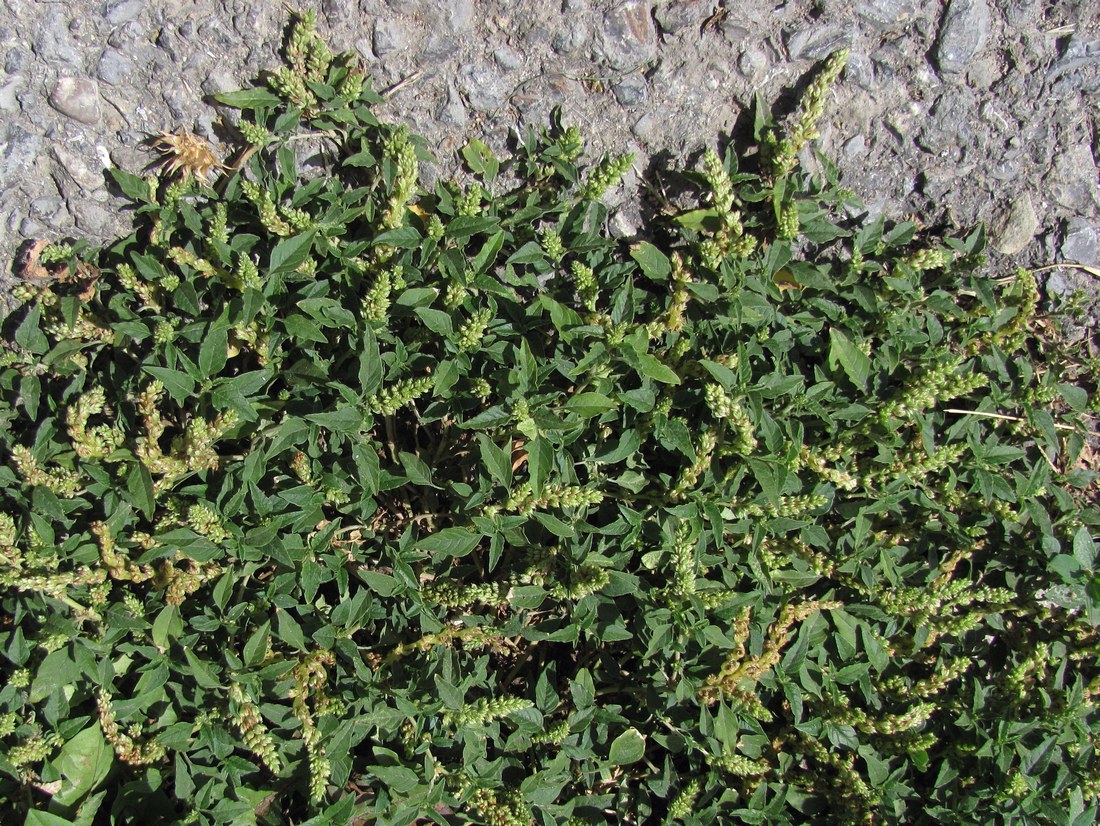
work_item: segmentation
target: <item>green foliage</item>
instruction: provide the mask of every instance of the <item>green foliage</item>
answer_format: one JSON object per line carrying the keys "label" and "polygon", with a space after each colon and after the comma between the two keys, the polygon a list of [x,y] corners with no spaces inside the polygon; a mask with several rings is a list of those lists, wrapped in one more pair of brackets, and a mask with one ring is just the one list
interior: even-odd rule
{"label": "green foliage", "polygon": [[[630,248],[610,237],[601,195],[630,165],[627,156],[580,169],[580,135],[556,122],[504,160],[476,141],[462,154],[477,180],[418,187],[419,141],[371,114],[372,92],[349,55],[331,55],[305,14],[289,28],[284,65],[259,87],[218,97],[244,111],[240,154],[215,180],[115,178],[135,203],[135,233],[101,250],[53,247],[39,261],[54,277],[24,284],[0,360],[0,669],[0,792],[11,823],[394,824],[422,821],[487,823],[1087,823],[1095,817],[1099,618],[1094,474],[1085,467],[1087,388],[1069,384],[1038,331],[1036,282],[1024,271],[1004,290],[978,274],[984,237],[918,239],[912,223],[867,222],[828,164],[819,179],[794,167],[844,58],[831,58],[787,138],[760,112],[761,168],[707,151],[675,218]],[[315,148],[327,173],[301,162]]]}

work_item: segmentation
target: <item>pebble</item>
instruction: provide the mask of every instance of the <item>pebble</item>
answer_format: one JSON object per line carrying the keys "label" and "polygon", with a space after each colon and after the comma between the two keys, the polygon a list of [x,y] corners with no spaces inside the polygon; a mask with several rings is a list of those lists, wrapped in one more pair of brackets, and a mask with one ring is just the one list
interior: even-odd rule
{"label": "pebble", "polygon": [[872,91],[875,87],[875,77],[874,64],[866,55],[854,52],[849,57],[844,72],[844,79],[853,83],[866,91]]}
{"label": "pebble", "polygon": [[68,21],[61,11],[53,11],[35,29],[37,35],[32,44],[32,49],[37,56],[47,62],[60,62],[75,66],[83,64],[82,56],[69,30]]}
{"label": "pebble", "polygon": [[1038,229],[1038,221],[1030,195],[1026,192],[1011,204],[998,221],[993,237],[993,248],[1006,255],[1015,255],[1022,251],[1034,238]]}
{"label": "pebble", "polygon": [[1030,23],[1037,15],[1041,7],[1040,0],[997,0],[997,4],[1007,23],[1013,27],[1022,27]]}
{"label": "pebble", "polygon": [[40,223],[28,217],[23,219],[20,223],[18,230],[21,236],[25,238],[36,239],[44,237],[47,233],[46,227]]}
{"label": "pebble", "polygon": [[1079,34],[1075,33],[1070,38],[1058,59],[1048,72],[1047,81],[1052,83],[1058,80],[1058,85],[1064,89],[1071,89],[1080,86],[1084,79],[1084,74],[1081,70],[1100,62],[1100,40],[1086,41]]}
{"label": "pebble", "polygon": [[90,167],[76,150],[70,148],[65,142],[58,142],[52,148],[52,152],[55,158],[73,181],[84,190],[89,192],[100,188],[104,186],[104,180],[103,173]]}
{"label": "pebble", "polygon": [[577,53],[589,39],[589,30],[580,20],[574,24],[555,32],[551,40],[551,47],[558,55],[571,55]]}
{"label": "pebble", "polygon": [[768,63],[767,57],[761,49],[755,46],[747,46],[738,59],[738,69],[745,78],[750,80],[755,81],[760,73],[767,67]]}
{"label": "pebble", "polygon": [[623,107],[635,107],[645,104],[648,99],[648,85],[644,77],[638,74],[631,74],[621,79],[613,85],[613,91],[616,99]]}
{"label": "pebble", "polygon": [[457,53],[460,47],[458,40],[441,32],[438,32],[430,38],[423,50],[423,57],[430,62],[439,62],[448,59]]}
{"label": "pebble", "polygon": [[862,19],[881,29],[888,29],[903,23],[911,18],[915,11],[913,0],[866,0],[857,5],[856,12]]}
{"label": "pebble", "polygon": [[494,59],[501,68],[506,71],[511,71],[520,68],[523,64],[523,56],[517,51],[509,46],[505,45],[497,48],[494,52]]}
{"label": "pebble", "polygon": [[792,32],[787,39],[787,47],[790,57],[794,59],[804,59],[819,60],[825,58],[838,49],[850,47],[852,42],[851,34],[848,30],[838,27],[829,27],[812,26]]}
{"label": "pebble", "polygon": [[17,94],[22,83],[22,77],[16,76],[0,87],[0,111],[15,112],[19,107],[19,103]]}
{"label": "pebble", "polygon": [[27,52],[23,49],[17,46],[13,46],[5,53],[4,70],[9,75],[18,73],[26,67],[28,60]]}
{"label": "pebble", "polygon": [[97,84],[93,80],[86,78],[61,77],[55,82],[48,98],[50,105],[59,112],[84,124],[93,125],[97,124],[100,118],[100,100]]}
{"label": "pebble", "polygon": [[601,46],[602,54],[611,67],[620,70],[633,69],[652,60],[656,53],[657,41],[655,28],[649,12],[649,4],[640,0],[628,0],[617,5],[606,13],[603,20]]}
{"label": "pebble", "polygon": [[440,3],[444,19],[448,25],[451,34],[462,34],[471,28],[474,16],[474,7],[473,0],[444,0]]}
{"label": "pebble", "polygon": [[145,0],[116,0],[108,3],[105,10],[105,19],[113,26],[123,25],[139,16],[145,7]]}
{"label": "pebble", "polygon": [[1059,249],[1061,256],[1064,261],[1077,263],[1089,266],[1095,266],[1100,264],[1100,255],[1098,255],[1098,233],[1096,228],[1090,221],[1078,216],[1070,219],[1067,223],[1063,239]]}
{"label": "pebble", "polygon": [[661,119],[657,117],[652,113],[648,113],[643,115],[637,120],[632,128],[632,133],[641,141],[645,143],[651,142],[659,133],[661,125]]}
{"label": "pebble", "polygon": [[715,10],[716,0],[667,0],[657,7],[654,15],[662,30],[668,33],[675,33],[692,25],[699,24]]}
{"label": "pebble", "polygon": [[82,201],[76,205],[74,212],[77,226],[84,231],[95,234],[101,233],[112,221],[112,213],[95,201]]}
{"label": "pebble", "polygon": [[16,174],[24,175],[30,170],[39,154],[42,141],[40,136],[27,131],[17,124],[10,124],[7,129],[7,133],[0,142],[0,181],[11,181]]}
{"label": "pebble", "polygon": [[866,141],[863,135],[859,134],[851,138],[844,143],[842,147],[842,151],[846,159],[851,160],[857,159],[867,153],[867,146]]}
{"label": "pebble", "polygon": [[989,35],[991,23],[991,14],[986,0],[951,0],[943,17],[934,49],[936,65],[944,74],[956,74],[964,72],[970,63],[984,47]]}
{"label": "pebble", "polygon": [[402,50],[408,45],[409,39],[408,29],[404,22],[394,18],[386,18],[380,17],[375,20],[372,41],[372,47],[374,55],[381,58]]}
{"label": "pebble", "polygon": [[126,83],[134,69],[134,65],[130,58],[115,49],[108,49],[103,52],[97,65],[97,78],[108,85],[116,86]]}
{"label": "pebble", "polygon": [[497,74],[488,67],[479,63],[465,63],[458,68],[456,79],[457,88],[464,94],[470,107],[476,111],[490,113],[500,108],[504,104],[505,90]]}
{"label": "pebble", "polygon": [[436,117],[441,121],[452,126],[462,128],[468,123],[468,115],[459,94],[457,90],[452,87],[448,91],[448,97],[446,102],[438,111]]}
{"label": "pebble", "polygon": [[241,89],[242,84],[237,80],[232,71],[223,66],[219,66],[210,72],[200,85],[201,90],[208,95],[213,95]]}
{"label": "pebble", "polygon": [[386,0],[386,4],[395,11],[401,14],[412,15],[419,11],[421,6],[421,0]]}

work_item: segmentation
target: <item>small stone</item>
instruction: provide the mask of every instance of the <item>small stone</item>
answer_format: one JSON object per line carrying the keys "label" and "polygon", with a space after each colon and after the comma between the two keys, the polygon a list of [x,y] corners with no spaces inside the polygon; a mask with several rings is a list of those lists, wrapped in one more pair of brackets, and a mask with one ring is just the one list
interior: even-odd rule
{"label": "small stone", "polygon": [[74,210],[77,227],[88,233],[99,234],[108,226],[112,219],[111,213],[98,203],[91,201],[81,201]]}
{"label": "small stone", "polygon": [[988,38],[991,24],[991,12],[985,0],[951,0],[942,20],[934,50],[937,67],[945,74],[956,74],[964,72],[970,63],[984,47]]}
{"label": "small stone", "polygon": [[104,185],[104,178],[102,173],[90,167],[81,155],[64,143],[57,143],[52,148],[53,155],[72,180],[85,191],[91,191],[100,188]]}
{"label": "small stone", "polygon": [[520,68],[523,64],[523,58],[521,54],[514,49],[508,46],[500,46],[494,52],[494,59],[501,68],[506,71],[511,71]]}
{"label": "small stone", "polygon": [[551,40],[551,47],[558,55],[570,55],[579,51],[589,39],[589,33],[587,27],[582,23],[578,21],[567,27],[559,30],[554,34]]}
{"label": "small stone", "polygon": [[913,0],[866,0],[857,5],[856,12],[863,19],[880,29],[888,29],[908,21],[913,15],[915,10]]}
{"label": "small stone", "polygon": [[241,86],[230,69],[224,66],[219,66],[211,71],[199,86],[206,95],[213,95],[236,90]]}
{"label": "small stone", "polygon": [[44,237],[47,232],[46,227],[40,223],[30,218],[24,218],[19,225],[19,232],[21,236],[25,238],[36,239]]}
{"label": "small stone", "polygon": [[1037,16],[1042,4],[1037,0],[997,0],[997,4],[1009,25],[1018,28],[1029,24]]}
{"label": "small stone", "polygon": [[667,0],[657,7],[655,14],[658,23],[664,32],[675,33],[694,24],[701,23],[703,19],[713,13],[716,4],[715,0]]}
{"label": "small stone", "polygon": [[34,53],[41,59],[48,62],[59,62],[80,67],[83,63],[83,56],[76,44],[69,30],[67,18],[59,11],[54,11],[34,26],[35,36],[32,46]]}
{"label": "small stone", "polygon": [[85,78],[62,77],[57,80],[48,98],[50,105],[59,112],[82,123],[94,126],[100,119],[99,91],[95,81]]}
{"label": "small stone", "polygon": [[747,46],[741,55],[738,60],[738,69],[742,76],[750,80],[755,80],[760,73],[767,67],[768,63],[767,57],[762,50],[754,46]]}
{"label": "small stone", "polygon": [[438,62],[446,60],[455,55],[459,49],[459,40],[439,32],[430,38],[423,50],[423,59],[432,62]]}
{"label": "small stone", "polygon": [[107,44],[115,48],[121,48],[138,42],[143,36],[143,27],[136,22],[132,21],[117,28],[111,32],[107,39]]}
{"label": "small stone", "polygon": [[470,107],[476,111],[487,113],[495,111],[504,104],[505,90],[498,76],[486,66],[478,63],[466,63],[459,67],[456,78],[456,86],[465,96]]}
{"label": "small stone", "polygon": [[126,83],[134,69],[134,64],[127,56],[114,49],[108,49],[103,52],[97,66],[97,78],[108,85],[116,86]]}
{"label": "small stone", "polygon": [[161,96],[169,110],[175,119],[182,120],[186,118],[189,101],[188,96],[180,89],[171,88],[164,91]]}
{"label": "small stone", "polygon": [[6,134],[0,131],[0,181],[11,181],[16,174],[25,174],[33,167],[35,159],[40,155],[41,137],[28,131],[17,125],[12,124],[6,129]]}
{"label": "small stone", "polygon": [[993,237],[993,248],[1006,255],[1014,255],[1022,251],[1034,238],[1038,229],[1038,221],[1030,195],[1026,193],[1014,201],[998,222]]}
{"label": "small stone", "polygon": [[6,52],[4,64],[4,72],[10,75],[20,72],[27,64],[28,60],[27,51],[15,45]]}
{"label": "small stone", "polygon": [[402,50],[408,45],[409,38],[407,28],[402,21],[391,18],[378,18],[375,22],[372,41],[372,46],[374,55],[381,58]]}
{"label": "small stone", "polygon": [[631,107],[644,105],[648,98],[648,85],[644,77],[638,74],[631,74],[614,84],[613,91],[617,100],[622,106]]}
{"label": "small stone", "polygon": [[1100,62],[1100,40],[1086,41],[1080,35],[1075,33],[1069,39],[1059,58],[1051,68],[1046,78],[1050,82],[1058,81],[1060,90],[1072,90],[1081,86],[1085,76],[1081,70]]}
{"label": "small stone", "polygon": [[444,19],[451,33],[458,34],[466,32],[471,26],[474,14],[473,0],[442,0],[441,5]]}
{"label": "small stone", "polygon": [[658,133],[661,125],[661,119],[657,117],[652,113],[646,113],[637,120],[632,128],[632,132],[638,139],[644,143],[648,143],[652,141]]}
{"label": "small stone", "polygon": [[1098,233],[1096,227],[1087,220],[1080,217],[1074,217],[1068,221],[1059,251],[1064,261],[1077,263],[1089,266],[1095,266],[1100,264],[1100,255],[1098,255]]}
{"label": "small stone", "polygon": [[43,196],[34,199],[30,204],[32,215],[36,218],[43,219],[47,219],[55,215],[64,206],[64,202],[62,198],[58,196]]}
{"label": "small stone", "polygon": [[810,27],[796,31],[787,38],[787,48],[791,58],[796,59],[804,59],[819,60],[828,56],[838,49],[850,47],[852,41],[850,32],[840,27]]}
{"label": "small stone", "polygon": [[603,22],[601,44],[603,56],[614,69],[625,70],[635,68],[652,60],[656,53],[657,41],[655,28],[649,12],[649,4],[640,0],[628,0],[619,4],[605,14]]}
{"label": "small stone", "polygon": [[632,239],[637,237],[641,220],[641,216],[634,207],[624,206],[614,212],[609,221],[609,229],[612,236],[618,239]]}
{"label": "small stone", "polygon": [[851,160],[857,159],[867,153],[867,146],[864,136],[860,134],[851,138],[843,144],[842,151],[846,159]]}
{"label": "small stone", "polygon": [[19,109],[19,104],[17,94],[22,83],[22,78],[17,76],[13,78],[2,86],[0,86],[0,111],[14,112]]}
{"label": "small stone", "polygon": [[460,128],[465,126],[468,121],[468,115],[459,94],[456,89],[450,88],[448,94],[448,100],[440,109],[437,114],[437,118],[442,122]]}
{"label": "small stone", "polygon": [[127,23],[139,16],[143,10],[145,5],[144,0],[116,0],[107,3],[104,14],[108,22],[113,26],[118,26]]}

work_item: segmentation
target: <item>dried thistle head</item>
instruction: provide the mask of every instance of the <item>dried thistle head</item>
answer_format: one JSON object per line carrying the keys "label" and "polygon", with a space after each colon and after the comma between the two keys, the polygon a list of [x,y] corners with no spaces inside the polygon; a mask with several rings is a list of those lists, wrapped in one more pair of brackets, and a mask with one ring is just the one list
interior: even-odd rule
{"label": "dried thistle head", "polygon": [[201,138],[181,128],[177,133],[162,133],[151,141],[151,146],[162,154],[158,167],[170,177],[179,175],[182,180],[192,176],[203,178],[213,169],[225,167],[222,162],[218,160],[209,144]]}

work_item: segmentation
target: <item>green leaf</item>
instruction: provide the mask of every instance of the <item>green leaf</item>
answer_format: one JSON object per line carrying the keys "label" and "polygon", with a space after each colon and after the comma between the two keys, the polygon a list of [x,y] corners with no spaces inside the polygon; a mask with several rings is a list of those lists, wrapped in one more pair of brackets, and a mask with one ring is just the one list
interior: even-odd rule
{"label": "green leaf", "polygon": [[477,175],[487,182],[493,181],[496,177],[500,164],[487,145],[475,138],[469,140],[467,144],[462,150],[462,154],[470,171]]}
{"label": "green leaf", "polygon": [[650,354],[639,354],[637,358],[637,368],[642,375],[662,383],[674,385],[681,385],[681,380],[675,371]]}
{"label": "green leaf", "polygon": [[148,183],[144,178],[116,168],[109,168],[109,173],[114,179],[120,190],[128,197],[136,202],[145,203],[150,203],[150,193]]}
{"label": "green leaf", "polygon": [[250,636],[244,647],[243,654],[245,664],[251,667],[260,664],[265,657],[270,637],[270,621],[266,621],[257,628]]}
{"label": "green leaf", "polygon": [[614,739],[611,745],[609,753],[609,761],[614,765],[628,765],[639,761],[643,758],[646,747],[646,737],[635,728],[629,728]]}
{"label": "green leaf", "polygon": [[211,689],[219,688],[223,685],[218,679],[214,672],[209,665],[195,655],[190,648],[184,647],[184,654],[196,682],[201,687]]}
{"label": "green leaf", "polygon": [[155,646],[163,651],[168,649],[172,638],[180,635],[183,630],[183,623],[180,616],[180,611],[178,605],[166,605],[158,614],[152,626],[152,639]]}
{"label": "green leaf", "polygon": [[859,349],[844,332],[834,327],[830,329],[830,342],[829,361],[830,367],[834,368],[838,365],[842,368],[852,382],[862,390],[866,391],[871,369],[871,359]]}
{"label": "green leaf", "polygon": [[227,331],[223,326],[213,326],[204,338],[200,347],[198,362],[199,369],[205,377],[211,378],[217,377],[226,365],[228,344]]}
{"label": "green leaf", "polygon": [[1094,542],[1087,528],[1083,526],[1077,530],[1074,536],[1073,545],[1073,555],[1083,569],[1092,570],[1096,561],[1097,550]]}
{"label": "green leaf", "polygon": [[282,99],[274,93],[266,89],[258,87],[217,94],[214,95],[214,99],[221,104],[235,108],[245,110],[262,108],[279,107],[282,103]]}
{"label": "green leaf", "polygon": [[367,771],[374,775],[384,784],[395,793],[402,795],[409,793],[420,784],[419,776],[412,770],[402,766],[389,766],[373,765],[366,767]]}
{"label": "green leaf", "polygon": [[449,314],[442,311],[424,307],[418,307],[414,309],[416,314],[428,329],[442,336],[448,336],[452,334],[453,330],[451,318]]}
{"label": "green leaf", "polygon": [[53,814],[43,811],[33,810],[28,812],[23,826],[74,826],[73,822],[58,815]]}
{"label": "green leaf", "polygon": [[462,557],[472,552],[482,539],[483,535],[460,527],[449,527],[422,538],[416,542],[415,547],[419,550],[445,557]]}
{"label": "green leaf", "polygon": [[15,342],[21,347],[36,355],[46,353],[49,348],[49,341],[39,328],[41,312],[41,306],[37,303],[33,303],[26,316],[16,329],[14,335]]}
{"label": "green leaf", "polygon": [[536,241],[529,241],[518,249],[506,259],[506,264],[513,265],[532,264],[546,261],[546,256],[541,246]]}
{"label": "green leaf", "polygon": [[135,504],[147,519],[152,519],[155,512],[155,490],[150,472],[142,462],[138,461],[133,463],[127,478],[127,488]]}
{"label": "green leaf", "polygon": [[482,461],[493,480],[499,485],[505,488],[510,488],[512,480],[512,463],[510,453],[504,448],[499,447],[483,433],[477,433]]}
{"label": "green leaf", "polygon": [[536,497],[541,495],[543,486],[552,467],[554,455],[553,448],[547,439],[540,437],[527,444],[528,458],[528,467],[532,491]]}
{"label": "green leaf", "polygon": [[184,405],[191,401],[195,391],[196,381],[181,371],[155,366],[144,366],[144,370],[160,382],[177,404]]}
{"label": "green leaf", "polygon": [[671,274],[672,268],[670,257],[653,245],[647,242],[640,242],[630,253],[632,259],[637,262],[643,274],[649,279],[660,282],[666,282]]}
{"label": "green leaf", "polygon": [[53,765],[66,780],[59,792],[54,795],[53,801],[61,806],[74,807],[91,792],[99,787],[107,777],[113,767],[115,756],[113,747],[107,742],[98,722],[81,731],[64,744],[58,757],[53,760]]}
{"label": "green leaf", "polygon": [[399,458],[409,481],[416,485],[427,487],[435,487],[431,477],[431,471],[427,464],[418,456],[408,452],[403,451],[399,453]]}
{"label": "green leaf", "polygon": [[273,276],[288,273],[293,271],[309,257],[315,235],[314,229],[303,233],[283,239],[272,250],[269,258],[268,269],[268,275]]}
{"label": "green leaf", "polygon": [[28,697],[31,702],[39,702],[52,694],[55,690],[76,684],[83,677],[83,672],[71,658],[67,646],[50,653],[46,656],[38,667],[28,693]]}
{"label": "green leaf", "polygon": [[617,403],[603,394],[592,392],[585,392],[569,397],[565,405],[566,409],[585,418],[597,416],[616,407]]}

